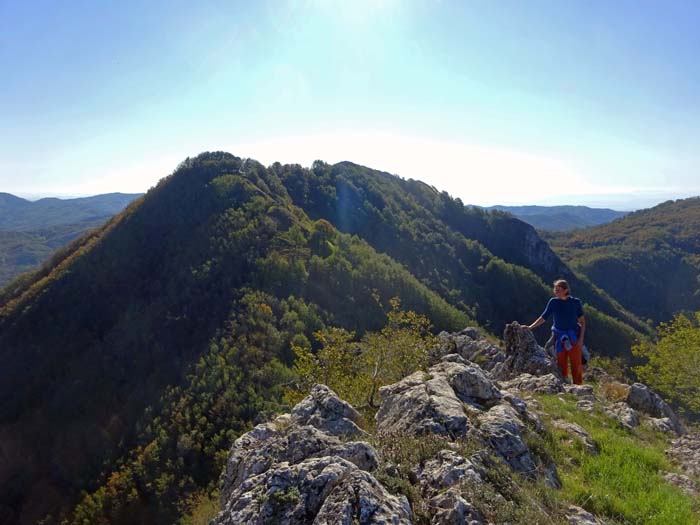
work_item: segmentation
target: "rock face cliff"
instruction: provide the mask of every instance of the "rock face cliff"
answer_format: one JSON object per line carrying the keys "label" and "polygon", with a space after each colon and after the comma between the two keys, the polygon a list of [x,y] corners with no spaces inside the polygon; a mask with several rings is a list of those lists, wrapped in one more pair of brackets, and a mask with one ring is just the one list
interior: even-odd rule
{"label": "rock face cliff", "polygon": [[[606,409],[612,419],[627,428],[642,424],[679,436],[686,432],[682,423],[665,402],[643,384],[622,385],[600,369],[589,370],[590,375],[621,392],[625,399],[603,406],[590,385],[570,385],[562,380],[551,357],[537,345],[530,331],[514,322],[505,329],[505,351],[485,339],[472,327],[455,334],[440,333],[442,344],[427,371],[419,371],[381,389],[381,405],[373,421],[364,421],[360,414],[325,385],[315,385],[309,395],[288,413],[259,426],[235,440],[221,479],[221,511],[214,521],[216,525],[250,524],[313,525],[330,524],[482,524],[500,521],[493,508],[509,508],[511,518],[547,523],[599,524],[605,521],[576,506],[545,508],[536,503],[513,497],[525,481],[558,489],[561,485],[555,462],[537,443],[547,435],[534,393],[575,395],[578,410]],[[599,445],[580,425],[555,420],[552,426],[583,446],[589,454],[599,454]],[[668,481],[694,492],[692,479],[676,473]],[[686,456],[698,448],[684,441]]]}

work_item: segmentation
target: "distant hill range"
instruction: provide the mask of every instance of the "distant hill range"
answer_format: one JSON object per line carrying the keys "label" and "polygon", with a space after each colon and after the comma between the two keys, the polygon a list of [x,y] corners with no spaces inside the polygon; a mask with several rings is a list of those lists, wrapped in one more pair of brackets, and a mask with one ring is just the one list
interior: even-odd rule
{"label": "distant hill range", "polygon": [[45,198],[35,201],[28,200],[6,193],[0,193],[0,287],[5,285],[18,275],[39,265],[48,259],[55,250],[81,235],[88,230],[102,225],[106,220],[120,212],[141,194],[110,193],[91,197],[69,199]]}
{"label": "distant hill range", "polygon": [[508,206],[496,205],[486,209],[503,211],[511,214],[539,230],[558,231],[564,231],[595,226],[608,223],[629,213],[610,209],[568,205],[560,206]]}
{"label": "distant hill range", "polygon": [[665,202],[649,209],[639,210],[613,222],[592,228],[567,232],[541,232],[545,239],[564,261],[575,271],[585,276],[595,285],[619,301],[624,307],[638,316],[656,323],[667,320],[680,311],[700,311],[700,196],[686,199]]}

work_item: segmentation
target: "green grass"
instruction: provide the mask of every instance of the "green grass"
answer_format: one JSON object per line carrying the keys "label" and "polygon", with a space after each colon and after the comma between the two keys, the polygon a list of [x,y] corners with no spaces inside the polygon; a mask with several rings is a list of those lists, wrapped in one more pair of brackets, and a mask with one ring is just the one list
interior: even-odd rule
{"label": "green grass", "polygon": [[218,490],[213,492],[204,491],[191,497],[189,503],[190,511],[179,520],[178,525],[208,525],[211,520],[215,518],[220,510]]}
{"label": "green grass", "polygon": [[597,515],[611,519],[615,523],[634,525],[700,524],[699,502],[663,480],[663,472],[675,470],[665,456],[666,439],[657,433],[640,427],[631,433],[600,411],[588,414],[575,408],[576,399],[568,396],[541,395],[537,397],[548,417],[574,422],[585,428],[601,449],[598,455],[589,454],[579,442],[571,439],[566,432],[554,429],[551,433],[553,438],[546,443],[551,447],[550,454],[555,457],[563,485],[561,497]]}

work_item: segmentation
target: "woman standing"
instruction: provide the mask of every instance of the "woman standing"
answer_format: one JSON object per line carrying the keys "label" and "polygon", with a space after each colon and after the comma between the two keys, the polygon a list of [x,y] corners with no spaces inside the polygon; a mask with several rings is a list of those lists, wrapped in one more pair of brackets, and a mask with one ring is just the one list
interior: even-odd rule
{"label": "woman standing", "polygon": [[582,349],[585,331],[585,319],[581,301],[577,298],[571,296],[568,283],[564,280],[556,280],[554,284],[554,297],[549,300],[544,311],[528,328],[533,329],[543,324],[548,316],[552,314],[554,319],[552,329],[555,340],[555,346],[558,365],[564,377],[568,377],[568,364],[570,360],[573,382],[575,384],[582,384],[583,369],[582,362]]}

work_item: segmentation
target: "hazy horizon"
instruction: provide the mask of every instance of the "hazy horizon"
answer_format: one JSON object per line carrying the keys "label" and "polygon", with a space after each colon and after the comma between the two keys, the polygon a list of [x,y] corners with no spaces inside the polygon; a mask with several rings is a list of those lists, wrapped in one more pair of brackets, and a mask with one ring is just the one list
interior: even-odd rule
{"label": "hazy horizon", "polygon": [[91,195],[111,192],[142,193],[173,171],[179,162],[202,151],[223,150],[267,164],[277,161],[308,166],[317,158],[331,163],[346,160],[430,184],[466,202],[480,205],[577,204],[628,210],[700,194],[700,126],[700,64],[695,58],[700,45],[700,4],[686,0],[663,5],[650,1],[593,2],[589,3],[506,0],[498,3],[419,0],[361,0],[351,3],[338,0],[266,1],[252,4],[210,0],[195,4],[121,2],[116,4],[38,2],[0,2],[0,65],[7,74],[0,86],[0,190],[15,194]]}
{"label": "hazy horizon", "polygon": [[[485,207],[504,206],[539,206],[543,207],[564,206],[585,206],[590,208],[607,209],[629,212],[652,207],[667,201],[672,200],[695,197],[699,197],[700,195],[690,195],[679,197],[669,196],[663,197],[648,195],[642,195],[630,196],[634,201],[640,203],[637,207],[630,208],[623,202],[601,200],[598,196],[575,196],[579,200],[575,202],[563,200],[555,203],[538,202],[534,203],[512,203],[498,202],[486,204],[482,204],[471,202],[465,202],[465,205],[469,205]],[[11,194],[29,201],[35,202],[44,198],[57,198],[63,200],[77,199],[103,195],[102,193],[96,194],[72,194],[50,193],[21,193],[3,192]],[[148,190],[141,192],[123,192],[117,191],[106,193],[139,194],[144,194]]]}

